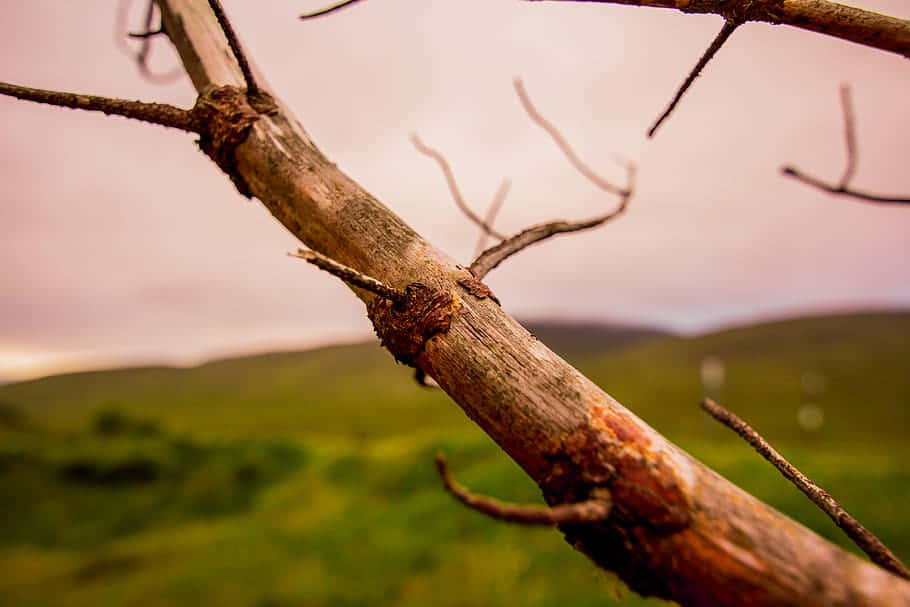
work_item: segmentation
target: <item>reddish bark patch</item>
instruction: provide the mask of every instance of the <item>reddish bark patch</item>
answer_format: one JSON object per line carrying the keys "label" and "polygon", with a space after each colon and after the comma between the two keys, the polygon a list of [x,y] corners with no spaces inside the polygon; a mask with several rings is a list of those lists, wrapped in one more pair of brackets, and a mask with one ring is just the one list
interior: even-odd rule
{"label": "reddish bark patch", "polygon": [[611,410],[599,405],[595,405],[591,411],[593,420],[601,421],[622,443],[633,443],[643,449],[651,446],[651,440],[641,428],[639,422],[617,411]]}
{"label": "reddish bark patch", "polygon": [[480,280],[469,276],[458,281],[458,284],[463,287],[473,296],[479,299],[489,298],[498,305],[501,305],[501,303],[488,286]]}
{"label": "reddish bark patch", "polygon": [[406,296],[404,301],[397,303],[378,297],[374,298],[367,306],[368,315],[383,346],[387,348],[399,362],[412,366],[428,341],[437,334],[447,332],[451,323],[452,315],[457,306],[456,300],[450,293],[433,289],[420,283],[412,283],[405,288]]}

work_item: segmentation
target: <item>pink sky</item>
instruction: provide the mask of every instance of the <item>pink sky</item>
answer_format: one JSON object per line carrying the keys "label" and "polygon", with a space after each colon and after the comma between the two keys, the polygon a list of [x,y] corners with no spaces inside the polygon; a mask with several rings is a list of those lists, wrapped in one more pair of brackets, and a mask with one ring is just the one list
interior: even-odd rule
{"label": "pink sky", "polygon": [[[510,83],[519,74],[540,111],[560,126],[587,163],[620,180],[615,154],[639,163],[638,190],[625,217],[595,232],[560,238],[535,247],[491,273],[487,279],[512,315],[632,321],[691,331],[806,310],[910,306],[910,208],[886,208],[831,198],[778,175],[780,164],[793,163],[824,178],[838,178],[844,159],[838,85],[853,84],[861,159],[855,185],[885,193],[910,193],[910,62],[897,56],[782,26],[750,24],[736,32],[653,141],[643,135],[720,26],[720,18],[612,5],[479,0],[369,0],[331,17],[304,23],[294,17],[320,2],[223,2],[259,68],[330,158],[434,243],[460,260],[469,261],[477,233],[452,204],[436,166],[413,150],[407,136],[414,131],[448,156],[468,201],[481,213],[504,175],[514,184],[497,227],[507,233],[544,219],[588,217],[612,203],[570,168],[548,137],[523,114]],[[370,335],[362,306],[337,280],[285,256],[297,243],[254,201],[245,201],[185,134],[153,126],[1,98],[3,200],[0,207],[0,381],[91,365],[147,361],[186,363],[232,352],[297,347]],[[185,78],[167,86],[148,83],[114,43],[116,1],[5,2],[0,30],[0,81],[191,106],[194,93]],[[883,0],[856,4],[908,19],[910,6],[905,0]],[[157,42],[154,66],[165,71],[176,61],[164,40]],[[131,22],[137,28],[143,8],[136,0]]]}

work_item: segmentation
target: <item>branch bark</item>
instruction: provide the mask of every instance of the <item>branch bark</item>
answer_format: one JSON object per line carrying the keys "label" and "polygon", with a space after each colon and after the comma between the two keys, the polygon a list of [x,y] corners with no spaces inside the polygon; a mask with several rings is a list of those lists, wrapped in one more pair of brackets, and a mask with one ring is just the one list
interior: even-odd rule
{"label": "branch bark", "polygon": [[897,54],[910,58],[910,21],[826,0],[526,0],[524,1],[591,2],[677,9],[684,13],[715,14],[740,22],[755,21],[789,25]]}
{"label": "branch bark", "polygon": [[[675,600],[683,605],[905,605],[910,603],[910,583],[839,549],[729,483],[677,448],[534,338],[488,297],[477,297],[459,283],[471,275],[430,244],[323,156],[288,110],[278,105],[261,111],[244,130],[246,139],[225,151],[231,161],[223,163],[249,194],[256,196],[283,225],[308,247],[396,289],[420,283],[435,294],[444,293],[449,322],[420,343],[411,362],[429,375],[539,484],[549,505],[584,502],[608,491],[613,503],[608,521],[561,527],[568,541],[599,565],[617,572],[636,592]],[[198,90],[242,91],[246,82],[205,0],[158,0],[165,26]],[[360,289],[354,292],[375,311],[377,295]],[[379,331],[395,331],[378,315],[373,319]]]}

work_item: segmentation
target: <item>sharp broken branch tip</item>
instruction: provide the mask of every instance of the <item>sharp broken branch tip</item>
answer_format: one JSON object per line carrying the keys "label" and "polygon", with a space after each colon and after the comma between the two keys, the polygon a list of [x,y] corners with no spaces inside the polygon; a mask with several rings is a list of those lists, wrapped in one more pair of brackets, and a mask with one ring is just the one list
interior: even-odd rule
{"label": "sharp broken branch tip", "polygon": [[396,303],[403,303],[407,297],[404,291],[389,286],[376,279],[366,275],[350,267],[335,261],[330,258],[315,251],[301,248],[295,253],[288,253],[288,256],[302,259],[315,266],[339,278],[346,283],[363,289]]}
{"label": "sharp broken branch tip", "polygon": [[735,414],[706,397],[701,404],[702,408],[716,420],[734,431],[753,447],[755,451],[779,470],[781,474],[793,484],[834,521],[850,538],[859,547],[879,566],[899,576],[910,579],[910,570],[873,534],[851,515],[843,509],[831,495],[807,477],[781,455],[756,431],[747,423]]}

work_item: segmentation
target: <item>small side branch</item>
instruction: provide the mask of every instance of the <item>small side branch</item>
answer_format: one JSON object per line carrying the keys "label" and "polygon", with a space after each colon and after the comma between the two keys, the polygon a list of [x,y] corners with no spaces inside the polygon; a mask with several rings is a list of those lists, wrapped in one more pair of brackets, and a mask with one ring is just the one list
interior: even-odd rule
{"label": "small side branch", "polygon": [[363,274],[348,266],[339,263],[313,250],[299,249],[296,253],[288,253],[289,256],[299,258],[341,279],[346,283],[363,289],[396,303],[403,303],[408,299],[405,291],[388,286],[376,279]]}
{"label": "small side branch", "polygon": [[716,54],[741,22],[728,18],[717,35],[687,77],[665,110],[647,132],[649,138],[653,137],[657,130],[665,120],[669,117],[681,99],[707,64]]}
{"label": "small side branch", "polygon": [[[491,203],[483,222],[492,229],[496,218],[506,198],[511,187],[511,181],[506,177],[501,183]],[[481,230],[475,248],[474,257],[479,256],[486,246],[489,234],[486,230]]]}
{"label": "small side branch", "polygon": [[327,15],[343,9],[360,1],[361,0],[346,0],[312,12],[302,14],[298,17],[302,20],[310,19]]}
{"label": "small side branch", "polygon": [[636,167],[631,163],[626,163],[627,183],[625,187],[620,187],[608,181],[583,162],[556,126],[541,115],[531,101],[520,79],[515,79],[514,86],[522,104],[531,119],[548,133],[566,157],[572,166],[597,187],[611,194],[619,196],[619,205],[608,213],[579,222],[559,221],[547,222],[530,227],[482,252],[471,265],[470,269],[476,278],[481,279],[506,259],[535,243],[558,234],[579,231],[597,227],[621,215],[626,209],[634,190]]}
{"label": "small side branch", "polygon": [[260,94],[260,89],[257,83],[248,60],[241,46],[238,38],[228,18],[227,17],[219,0],[209,0],[209,5],[214,13],[221,28],[237,61],[245,80],[247,87],[247,92],[250,97],[254,97]]}
{"label": "small side branch", "polygon": [[192,112],[166,104],[134,101],[105,97],[31,88],[0,82],[0,94],[35,102],[81,110],[96,111],[109,115],[118,115],[146,122],[179,129],[188,132],[200,133],[201,126]]}
{"label": "small side branch", "polygon": [[855,120],[849,84],[842,84],[840,91],[840,95],[844,121],[844,132],[846,155],[845,169],[841,178],[836,185],[805,173],[795,167],[790,165],[782,167],[781,171],[784,175],[792,177],[804,183],[834,195],[849,196],[861,201],[886,204],[910,204],[910,197],[900,196],[893,196],[874,194],[852,188],[850,183],[855,173],[858,162],[858,154],[855,133]]}
{"label": "small side branch", "polygon": [[904,578],[910,579],[910,571],[880,540],[840,506],[833,497],[803,474],[778,453],[769,443],[743,420],[731,412],[709,399],[705,399],[701,404],[702,408],[718,421],[731,429],[743,438],[763,457],[773,465],[823,511],[849,536],[851,540],[867,554],[871,560],[883,568]]}
{"label": "small side branch", "polygon": [[[505,236],[492,228],[491,222],[480,218],[467,204],[458,187],[453,171],[444,156],[438,151],[423,143],[416,133],[411,135],[411,142],[420,153],[434,160],[438,165],[443,174],[452,197],[459,209],[474,223],[480,227],[484,234],[492,236],[500,240],[505,240]],[[505,196],[501,185],[497,198]],[[491,206],[496,206],[496,200],[494,197],[494,202]],[[502,201],[497,205],[501,207]]]}
{"label": "small side branch", "polygon": [[609,495],[605,490],[597,498],[577,503],[556,505],[552,507],[510,504],[488,497],[471,494],[467,489],[457,483],[450,474],[446,460],[442,453],[437,453],[435,459],[437,469],[447,491],[468,507],[494,519],[523,525],[546,526],[589,524],[604,521],[609,517],[612,505]]}

